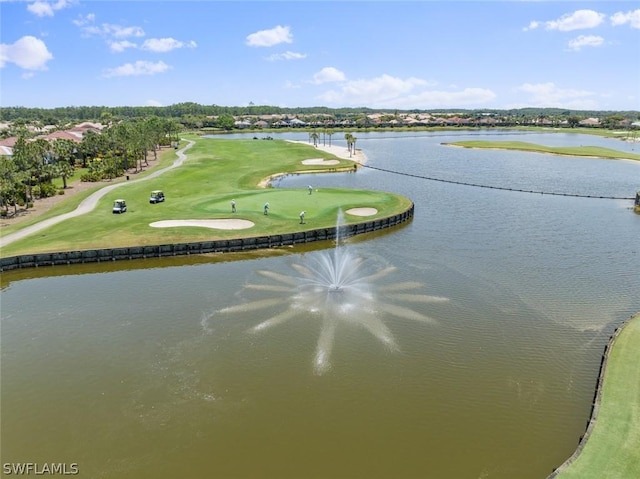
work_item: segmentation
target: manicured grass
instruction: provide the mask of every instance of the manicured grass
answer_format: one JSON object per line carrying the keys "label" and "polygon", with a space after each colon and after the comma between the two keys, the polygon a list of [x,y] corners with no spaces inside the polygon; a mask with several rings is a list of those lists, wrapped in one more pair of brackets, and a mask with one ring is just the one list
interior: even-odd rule
{"label": "manicured grass", "polygon": [[[97,183],[93,186],[82,192],[73,194],[66,197],[52,209],[42,214],[26,220],[16,225],[11,225],[9,220],[7,225],[2,228],[2,234],[7,235],[26,227],[52,217],[72,211],[86,198],[99,189],[109,184],[123,182],[125,181],[125,177],[120,177],[108,182]],[[176,158],[175,150],[171,147],[160,151],[157,162],[153,162],[150,167],[138,173],[131,175],[133,179],[143,178],[156,170],[170,165]],[[78,170],[74,175],[73,179],[69,180],[68,185],[80,178],[83,170]],[[57,179],[53,181],[56,186],[62,187],[62,179]],[[187,142],[182,142],[181,146],[187,145]]]}
{"label": "manicured grass", "polygon": [[614,342],[609,354],[605,372],[600,406],[594,428],[583,449],[575,461],[558,475],[558,479],[640,478],[640,313],[629,320]]}
{"label": "manicured grass", "polygon": [[482,141],[459,141],[461,142],[446,143],[449,145],[470,148],[503,149],[535,152],[551,154],[592,157],[611,159],[625,159],[640,160],[640,154],[629,153],[611,149],[593,146],[567,147],[553,147],[523,142]]}
{"label": "manicured grass", "polygon": [[[332,155],[318,150],[309,145],[293,143],[282,140],[238,140],[195,138],[196,144],[186,152],[188,159],[183,165],[147,182],[125,184],[111,192],[100,200],[96,209],[85,215],[70,219],[8,245],[2,249],[2,256],[82,249],[210,240],[285,233],[303,230],[335,226],[339,210],[354,207],[375,207],[379,214],[366,218],[386,217],[405,210],[411,205],[411,200],[398,195],[382,192],[348,189],[320,189],[309,196],[307,188],[294,189],[258,188],[258,182],[275,173],[296,172],[329,171],[339,169],[351,170],[354,162],[340,159],[339,164],[327,166],[303,165],[302,160],[313,158],[338,159]],[[195,227],[155,228],[149,226],[153,221],[183,219],[211,219],[234,218],[250,220],[256,224],[253,228],[241,230],[221,230]],[[126,198],[128,210],[125,214],[117,215],[110,212],[115,198]],[[163,203],[153,205],[148,202],[150,190],[162,189],[168,199]],[[359,222],[362,218],[346,215],[347,223]],[[299,212],[306,211],[305,224],[299,225]],[[263,206],[268,201],[270,205],[269,216],[263,215]],[[236,200],[237,212],[231,215],[231,199]],[[309,176],[309,183],[313,185],[313,177]]]}

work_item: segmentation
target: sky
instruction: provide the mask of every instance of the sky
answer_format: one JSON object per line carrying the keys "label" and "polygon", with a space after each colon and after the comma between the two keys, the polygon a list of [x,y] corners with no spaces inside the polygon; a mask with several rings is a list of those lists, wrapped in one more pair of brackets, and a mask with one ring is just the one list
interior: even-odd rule
{"label": "sky", "polygon": [[225,106],[269,105],[283,107],[368,107],[374,109],[502,109],[542,107],[583,110],[640,110],[640,3],[636,1],[552,1],[536,0],[490,1],[297,1],[125,0],[0,0],[0,105],[45,108],[72,106],[165,106],[185,102]]}

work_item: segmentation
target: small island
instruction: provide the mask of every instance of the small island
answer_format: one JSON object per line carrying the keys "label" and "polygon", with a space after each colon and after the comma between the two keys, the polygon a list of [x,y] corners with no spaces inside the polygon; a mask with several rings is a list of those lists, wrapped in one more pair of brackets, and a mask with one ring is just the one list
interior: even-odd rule
{"label": "small island", "polygon": [[625,159],[629,160],[640,161],[640,154],[626,152],[595,146],[563,147],[554,147],[535,144],[526,142],[492,141],[459,141],[461,142],[443,143],[443,145],[470,148],[495,149],[525,151],[539,153],[581,157],[586,157],[610,159]]}

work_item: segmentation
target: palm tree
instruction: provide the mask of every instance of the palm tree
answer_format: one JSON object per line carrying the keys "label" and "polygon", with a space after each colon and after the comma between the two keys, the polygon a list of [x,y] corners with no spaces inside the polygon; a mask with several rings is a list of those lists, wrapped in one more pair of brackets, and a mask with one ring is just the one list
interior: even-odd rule
{"label": "palm tree", "polygon": [[317,147],[317,143],[319,138],[319,134],[315,131],[313,131],[310,135],[313,141],[314,146]]}
{"label": "palm tree", "polygon": [[55,164],[56,170],[56,176],[62,178],[63,182],[63,189],[67,189],[67,179],[73,175],[75,168],[67,161],[62,161]]}
{"label": "palm tree", "polygon": [[63,188],[67,189],[67,178],[73,175],[75,164],[76,145],[73,141],[66,139],[56,139],[53,144],[53,150],[56,168],[55,173],[55,177],[62,177],[63,181]]}
{"label": "palm tree", "polygon": [[346,133],[344,137],[347,143],[348,150],[351,157],[351,144],[353,136],[351,133]]}
{"label": "palm tree", "polygon": [[350,158],[354,153],[355,155],[355,146],[356,138],[350,133],[345,134],[345,136],[347,142],[348,150],[350,154]]}
{"label": "palm tree", "polygon": [[90,129],[83,137],[82,141],[79,146],[79,151],[82,158],[83,167],[87,168],[87,161],[89,158],[93,159],[100,153],[106,151],[106,141],[108,137],[108,134],[100,135]]}

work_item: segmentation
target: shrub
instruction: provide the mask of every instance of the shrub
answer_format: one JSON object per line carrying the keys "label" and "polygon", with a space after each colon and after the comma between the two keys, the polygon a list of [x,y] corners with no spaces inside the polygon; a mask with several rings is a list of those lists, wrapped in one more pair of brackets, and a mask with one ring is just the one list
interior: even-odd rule
{"label": "shrub", "polygon": [[97,171],[91,171],[86,173],[81,176],[81,181],[86,182],[97,182],[102,180],[102,173]]}
{"label": "shrub", "polygon": [[[50,183],[44,183],[40,185],[39,193],[39,197],[42,198],[50,197],[56,195],[57,191],[57,187]],[[36,190],[37,187],[38,186],[34,187],[34,195]]]}

